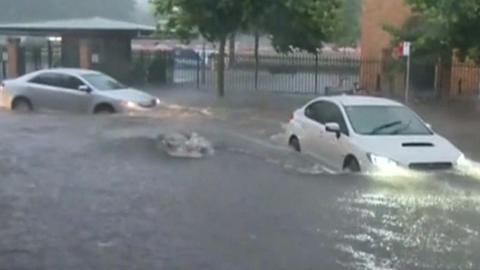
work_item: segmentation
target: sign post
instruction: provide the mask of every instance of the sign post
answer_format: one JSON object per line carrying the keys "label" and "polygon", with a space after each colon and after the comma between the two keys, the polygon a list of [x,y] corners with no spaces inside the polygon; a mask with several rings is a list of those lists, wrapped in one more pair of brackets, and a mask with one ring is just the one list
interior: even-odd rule
{"label": "sign post", "polygon": [[407,56],[406,72],[405,91],[405,103],[408,103],[409,101],[410,81],[410,77],[411,57],[411,43],[409,42],[403,42],[403,56]]}

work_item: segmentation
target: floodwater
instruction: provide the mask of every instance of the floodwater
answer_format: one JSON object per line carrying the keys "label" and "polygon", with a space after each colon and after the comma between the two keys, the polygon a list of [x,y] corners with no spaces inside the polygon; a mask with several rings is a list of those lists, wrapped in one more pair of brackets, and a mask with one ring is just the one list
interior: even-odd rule
{"label": "floodwater", "polygon": [[[237,109],[228,110],[213,106],[182,106],[167,102],[168,106],[157,112],[146,115],[99,117],[50,113],[18,115],[0,111],[0,177],[0,268],[11,269],[301,269],[479,269],[480,259],[476,253],[480,247],[480,180],[475,169],[461,173],[414,174],[406,176],[351,175],[333,172],[313,159],[290,151],[282,142],[282,120],[274,113]],[[196,133],[208,139],[214,147],[214,154],[196,160],[173,158],[157,148],[158,135],[176,132]],[[475,141],[467,142],[465,132],[475,133],[474,128],[462,131],[460,145],[473,157],[480,151]],[[448,138],[456,142],[455,130]],[[451,127],[462,125],[457,121],[452,121]]]}

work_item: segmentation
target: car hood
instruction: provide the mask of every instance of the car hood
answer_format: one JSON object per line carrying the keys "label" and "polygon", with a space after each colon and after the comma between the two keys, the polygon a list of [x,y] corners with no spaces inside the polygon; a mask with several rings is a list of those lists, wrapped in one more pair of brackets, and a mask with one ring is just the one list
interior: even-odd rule
{"label": "car hood", "polygon": [[125,89],[107,91],[103,91],[99,92],[99,94],[107,97],[119,100],[125,101],[129,101],[137,103],[147,103],[151,101],[154,97],[144,92],[135,89],[129,88]]}
{"label": "car hood", "polygon": [[440,136],[436,135],[431,135],[429,136],[363,136],[359,138],[356,141],[358,147],[366,152],[386,157],[398,162],[402,165],[407,166],[412,163],[431,163],[446,162],[455,163],[462,154],[458,149],[447,140]]}

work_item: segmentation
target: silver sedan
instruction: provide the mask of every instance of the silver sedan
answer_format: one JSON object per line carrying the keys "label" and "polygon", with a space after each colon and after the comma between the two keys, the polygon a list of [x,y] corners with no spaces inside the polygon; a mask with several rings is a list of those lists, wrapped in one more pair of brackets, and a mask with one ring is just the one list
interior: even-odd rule
{"label": "silver sedan", "polygon": [[97,114],[102,113],[116,113],[143,110],[149,110],[157,107],[160,103],[159,99],[147,93],[135,89],[129,88],[112,78],[102,73],[90,70],[60,68],[62,69],[51,69],[34,72],[15,79],[4,81],[0,86],[0,105],[12,110],[23,111],[30,111],[36,109],[43,109],[93,113]]}

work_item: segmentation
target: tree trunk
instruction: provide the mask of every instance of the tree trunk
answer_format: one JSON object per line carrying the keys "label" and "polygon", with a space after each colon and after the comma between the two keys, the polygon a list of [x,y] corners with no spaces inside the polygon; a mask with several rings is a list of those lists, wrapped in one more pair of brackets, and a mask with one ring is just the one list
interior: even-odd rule
{"label": "tree trunk", "polygon": [[224,97],[225,77],[225,53],[226,41],[226,37],[222,37],[220,41],[219,52],[217,64],[217,92],[219,98]]}
{"label": "tree trunk", "polygon": [[258,87],[258,77],[260,60],[259,59],[259,51],[260,35],[258,29],[256,29],[255,32],[254,56],[255,60],[255,88],[257,91]]}
{"label": "tree trunk", "polygon": [[230,68],[234,66],[235,64],[235,48],[236,36],[233,32],[229,38],[229,66]]}

